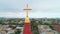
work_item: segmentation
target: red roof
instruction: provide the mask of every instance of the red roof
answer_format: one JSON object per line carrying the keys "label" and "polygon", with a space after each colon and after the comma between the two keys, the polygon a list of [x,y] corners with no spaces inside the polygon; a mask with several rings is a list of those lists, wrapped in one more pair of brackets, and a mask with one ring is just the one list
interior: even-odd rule
{"label": "red roof", "polygon": [[32,32],[31,28],[30,23],[25,23],[24,25],[23,34],[32,34]]}
{"label": "red roof", "polygon": [[58,30],[56,31],[60,32],[60,26],[54,26],[55,30]]}

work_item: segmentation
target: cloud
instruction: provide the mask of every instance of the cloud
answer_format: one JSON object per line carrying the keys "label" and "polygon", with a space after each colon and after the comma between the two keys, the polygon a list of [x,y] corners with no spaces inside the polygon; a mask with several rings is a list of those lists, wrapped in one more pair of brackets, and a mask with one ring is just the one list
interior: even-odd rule
{"label": "cloud", "polygon": [[14,18],[18,17],[16,18],[23,18],[25,16],[25,12],[0,12],[0,17],[5,17],[9,18],[7,17],[11,18],[10,17]]}
{"label": "cloud", "polygon": [[59,14],[60,16],[59,12],[60,14],[60,0],[26,0],[28,1],[24,0],[0,0],[0,18],[1,16],[4,17],[25,17],[25,11],[23,11],[23,8],[27,8],[26,7],[27,2],[29,4],[29,8],[32,8],[32,11],[29,11],[29,17],[60,17]]}

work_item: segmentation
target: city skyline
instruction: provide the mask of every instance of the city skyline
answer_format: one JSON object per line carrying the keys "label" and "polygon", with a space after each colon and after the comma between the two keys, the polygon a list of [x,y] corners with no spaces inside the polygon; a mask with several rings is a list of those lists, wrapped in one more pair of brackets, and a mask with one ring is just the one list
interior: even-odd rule
{"label": "city skyline", "polygon": [[25,8],[27,3],[28,3],[30,9],[31,8],[33,9],[30,11],[29,12],[29,17],[32,18],[41,18],[45,17],[50,18],[60,18],[60,13],[59,15],[60,11],[60,1],[59,3],[60,0],[0,0],[0,17],[11,17],[16,18],[14,17],[19,18],[25,18],[26,16],[26,14],[24,10],[22,9]]}

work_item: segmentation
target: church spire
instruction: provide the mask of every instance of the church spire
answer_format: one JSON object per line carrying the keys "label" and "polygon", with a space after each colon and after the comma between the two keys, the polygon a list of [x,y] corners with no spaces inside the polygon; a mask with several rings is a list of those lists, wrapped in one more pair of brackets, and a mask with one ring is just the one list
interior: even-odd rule
{"label": "church spire", "polygon": [[24,26],[23,30],[23,34],[32,34],[32,32],[30,22],[28,15],[28,10],[33,10],[30,8],[28,8],[28,4],[27,4],[25,9],[23,10],[26,10],[26,16]]}

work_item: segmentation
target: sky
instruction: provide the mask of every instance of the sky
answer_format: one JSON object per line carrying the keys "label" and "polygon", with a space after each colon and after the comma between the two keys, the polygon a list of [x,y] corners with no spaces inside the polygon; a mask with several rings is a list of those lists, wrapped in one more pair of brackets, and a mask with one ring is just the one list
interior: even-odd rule
{"label": "sky", "polygon": [[60,0],[0,0],[0,17],[15,18],[25,18],[26,16],[26,11],[22,9],[26,8],[26,4],[27,4],[30,6],[28,7],[33,9],[29,11],[29,17],[32,18],[46,18],[44,17],[51,18],[60,18]]}

